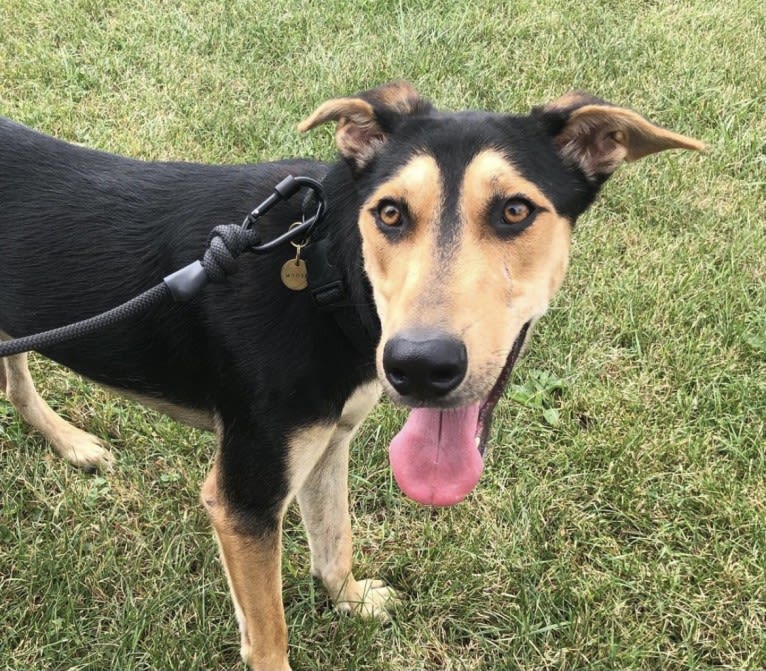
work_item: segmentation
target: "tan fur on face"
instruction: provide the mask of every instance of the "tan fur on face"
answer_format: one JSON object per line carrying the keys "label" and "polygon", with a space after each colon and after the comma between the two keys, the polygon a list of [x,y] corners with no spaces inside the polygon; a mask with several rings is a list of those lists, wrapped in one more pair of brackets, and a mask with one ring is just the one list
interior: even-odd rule
{"label": "tan fur on face", "polygon": [[[456,256],[450,285],[451,315],[454,331],[461,334],[469,354],[469,367],[463,393],[474,400],[484,397],[495,383],[506,361],[512,345],[524,323],[540,317],[547,309],[550,300],[561,285],[568,265],[571,229],[570,223],[556,212],[553,205],[536,185],[523,177],[506,158],[496,151],[488,150],[477,155],[466,169],[461,192],[460,204],[463,226],[461,250]],[[487,205],[495,196],[504,200],[519,194],[541,208],[533,224],[516,237],[504,240],[499,238],[486,218]]]}
{"label": "tan fur on face", "polygon": [[[550,299],[562,283],[567,266],[570,243],[570,222],[556,213],[553,204],[498,151],[487,150],[478,154],[466,167],[458,201],[459,226],[454,247],[447,256],[436,254],[437,233],[440,222],[443,182],[434,158],[424,155],[415,158],[376,191],[364,209],[389,196],[406,201],[412,215],[413,230],[399,242],[391,243],[376,227],[373,217],[364,211],[360,220],[366,268],[374,289],[383,332],[378,354],[379,369],[382,373],[382,350],[388,340],[403,329],[434,328],[463,339],[468,353],[468,372],[464,381],[448,399],[452,405],[463,405],[484,398],[496,381],[523,324],[544,314]],[[534,223],[517,237],[503,240],[487,220],[488,205],[495,197],[505,199],[521,194],[541,209]]]}
{"label": "tan fur on face", "polygon": [[[438,291],[436,256],[436,234],[442,199],[442,186],[440,173],[434,157],[418,154],[388,181],[380,186],[362,207],[360,221],[366,270],[371,278],[378,312],[384,325],[383,341],[398,330],[412,324],[415,315],[426,312]],[[387,199],[406,203],[409,212],[411,229],[401,241],[393,245],[378,228],[371,210],[380,202]],[[425,292],[422,287],[430,285],[431,291]]]}

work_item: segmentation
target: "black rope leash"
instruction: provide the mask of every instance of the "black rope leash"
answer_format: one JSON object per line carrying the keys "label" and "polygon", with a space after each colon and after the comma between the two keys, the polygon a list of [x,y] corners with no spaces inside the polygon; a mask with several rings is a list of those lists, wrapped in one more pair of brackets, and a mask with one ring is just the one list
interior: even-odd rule
{"label": "black rope leash", "polygon": [[[105,312],[77,322],[35,334],[0,343],[0,358],[32,350],[41,350],[75,338],[82,337],[140,314],[170,298],[177,302],[186,302],[196,295],[209,282],[220,283],[237,270],[239,256],[246,251],[258,254],[265,254],[294,240],[307,238],[326,210],[322,185],[314,178],[289,176],[274,187],[273,193],[247,215],[241,225],[234,224],[220,225],[212,230],[208,238],[207,247],[201,260],[195,261],[167,276],[158,284],[135,297]],[[253,226],[257,220],[279,202],[291,198],[303,187],[313,191],[316,209],[313,215],[274,240],[261,244],[260,236]]]}

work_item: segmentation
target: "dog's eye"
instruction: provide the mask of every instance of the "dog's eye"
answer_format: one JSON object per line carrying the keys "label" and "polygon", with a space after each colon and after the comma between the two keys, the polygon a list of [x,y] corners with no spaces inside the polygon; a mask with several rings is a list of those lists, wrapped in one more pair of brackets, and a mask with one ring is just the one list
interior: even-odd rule
{"label": "dog's eye", "polygon": [[513,197],[506,201],[503,208],[503,219],[506,224],[511,225],[516,225],[524,223],[534,212],[534,206],[528,201],[519,197]]}
{"label": "dog's eye", "polygon": [[386,226],[393,227],[400,225],[402,221],[402,213],[399,207],[394,203],[390,201],[384,201],[378,206],[377,213],[379,221]]}

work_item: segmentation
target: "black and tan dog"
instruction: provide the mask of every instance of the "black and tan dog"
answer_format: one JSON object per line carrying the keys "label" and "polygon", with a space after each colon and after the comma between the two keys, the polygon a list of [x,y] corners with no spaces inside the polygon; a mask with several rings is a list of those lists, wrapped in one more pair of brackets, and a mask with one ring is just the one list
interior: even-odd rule
{"label": "black and tan dog", "polygon": [[[330,166],[303,160],[248,166],[207,166],[179,163],[144,163],[69,145],[7,121],[0,121],[0,325],[5,338],[35,332],[93,315],[139,293],[198,256],[213,225],[237,222],[289,172],[321,178],[328,197],[328,212],[313,234],[311,244],[329,249],[321,263],[331,264],[340,278],[347,306],[324,311],[311,291],[286,288],[280,270],[296,254],[291,246],[267,256],[245,256],[228,285],[213,285],[189,304],[158,307],[132,322],[44,353],[75,371],[190,424],[215,430],[220,443],[215,465],[202,488],[202,500],[213,523],[240,627],[243,657],[252,669],[289,669],[280,582],[280,529],[287,504],[297,496],[309,537],[313,570],[342,609],[382,619],[393,594],[384,584],[353,577],[347,482],[348,443],[383,388],[394,401],[412,407],[410,418],[389,449],[397,483],[415,500],[432,505],[452,505],[467,495],[479,479],[492,411],[502,394],[516,356],[562,282],[566,269],[573,225],[618,165],[668,148],[702,149],[699,142],[652,125],[636,113],[576,92],[521,116],[476,112],[447,113],[436,110],[404,82],[323,103],[301,126],[302,131],[332,120],[342,159]],[[35,392],[23,354],[0,363],[0,383],[25,419],[45,434],[60,455],[79,467],[108,467],[112,459],[97,439],[61,420]],[[261,222],[265,235],[276,235],[302,216],[300,198],[278,206]],[[368,339],[349,337],[353,327]]]}

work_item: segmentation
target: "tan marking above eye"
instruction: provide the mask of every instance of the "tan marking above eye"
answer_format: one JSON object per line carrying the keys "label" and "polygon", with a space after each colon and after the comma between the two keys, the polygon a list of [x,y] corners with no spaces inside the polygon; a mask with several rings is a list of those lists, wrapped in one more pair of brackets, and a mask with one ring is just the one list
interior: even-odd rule
{"label": "tan marking above eye", "polygon": [[512,225],[522,223],[532,214],[533,208],[528,202],[523,199],[518,197],[508,199],[503,208],[503,218],[506,224]]}
{"label": "tan marking above eye", "polygon": [[402,219],[402,214],[400,208],[395,204],[389,201],[384,201],[379,206],[377,211],[379,219],[384,225],[393,227],[399,225]]}

